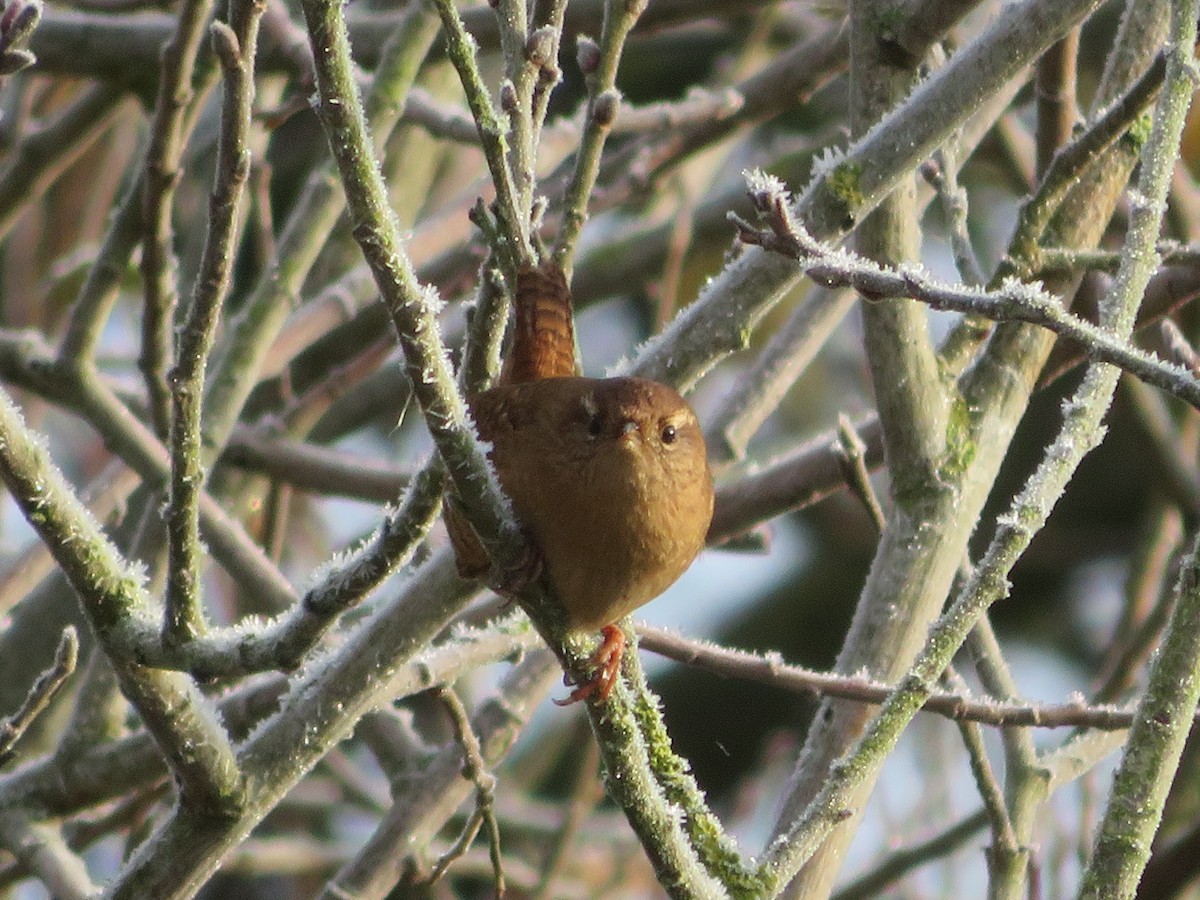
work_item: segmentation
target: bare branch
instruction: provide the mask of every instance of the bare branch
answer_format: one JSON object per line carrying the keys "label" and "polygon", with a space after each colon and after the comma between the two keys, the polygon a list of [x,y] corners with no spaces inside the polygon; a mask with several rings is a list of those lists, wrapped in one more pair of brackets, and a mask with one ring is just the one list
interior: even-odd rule
{"label": "bare branch", "polygon": [[63,633],[55,655],[54,663],[33,682],[24,701],[16,712],[0,721],[0,767],[12,757],[14,746],[32,722],[49,704],[60,687],[75,670],[79,643],[75,629],[69,626]]}

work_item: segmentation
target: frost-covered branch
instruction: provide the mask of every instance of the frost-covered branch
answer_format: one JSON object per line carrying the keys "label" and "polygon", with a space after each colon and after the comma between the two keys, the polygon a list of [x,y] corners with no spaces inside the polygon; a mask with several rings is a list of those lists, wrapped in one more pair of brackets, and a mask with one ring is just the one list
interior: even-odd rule
{"label": "frost-covered branch", "polygon": [[[1056,439],[1047,447],[1040,465],[996,524],[996,532],[977,569],[944,615],[935,623],[908,674],[788,832],[771,850],[764,865],[788,877],[816,852],[863,781],[872,781],[906,724],[918,710],[979,617],[992,604],[1008,593],[1008,574],[1048,516],[1084,456],[1103,438],[1101,421],[1110,404],[1118,370],[1094,362],[1074,396],[1063,405],[1063,423]],[[1139,191],[1144,200],[1136,205],[1121,271],[1102,321],[1122,337],[1130,333],[1137,304],[1156,263],[1151,251],[1161,222],[1170,169],[1173,164],[1187,96],[1181,103],[1160,101],[1144,158]],[[1177,77],[1177,92],[1186,83],[1190,95],[1190,78]]]}
{"label": "frost-covered branch", "polygon": [[[1152,836],[1156,832],[1190,727],[1186,723],[1200,699],[1200,576],[1195,555],[1200,547],[1194,546],[1180,573],[1175,609],[1150,672],[1124,758],[1117,771],[1090,862],[1081,882],[1081,898],[1134,894],[1149,855]],[[1142,161],[1142,168],[1133,202],[1123,261],[1109,302],[1101,305],[1101,320],[1119,333],[1131,331],[1138,301],[1157,260],[1152,251],[1160,230],[1181,136],[1191,99],[1200,83],[1194,52],[1200,4],[1193,0],[1171,4],[1166,80]],[[1116,378],[1109,377],[1104,385],[1110,395]],[[1090,366],[1088,376],[1102,367]]]}
{"label": "frost-covered branch", "polygon": [[[682,663],[730,677],[740,678],[798,693],[837,697],[874,705],[883,704],[896,687],[864,677],[840,675],[832,672],[819,672],[787,664],[776,654],[756,654],[681,636],[665,629],[640,626],[639,646]],[[1081,728],[1114,731],[1126,729],[1134,722],[1132,709],[1089,704],[1082,697],[1062,704],[1032,703],[994,700],[960,691],[934,691],[926,699],[921,710],[955,720],[999,727],[1050,728]]]}
{"label": "frost-covered branch", "polygon": [[770,226],[761,230],[734,216],[741,239],[799,261],[804,274],[826,287],[851,287],[870,300],[898,297],[913,298],[937,309],[984,317],[994,321],[1013,321],[1039,325],[1084,345],[1092,358],[1116,365],[1142,380],[1171,393],[1200,409],[1200,381],[1191,372],[1117,339],[1106,330],[1065,310],[1060,300],[1038,286],[1008,278],[996,291],[956,286],[936,281],[915,265],[889,269],[844,250],[831,248],[814,239],[790,213],[786,188],[770,176],[752,175],[750,194]]}
{"label": "frost-covered branch", "polygon": [[[797,198],[792,213],[819,241],[831,241],[845,234],[889,192],[902,176],[920,166],[978,107],[978,98],[999,92],[1059,36],[1093,10],[1096,0],[1030,0],[1005,6],[985,31],[913,91],[910,97],[843,152],[832,153],[817,166],[814,179]],[[724,356],[743,347],[754,326],[800,277],[790,264],[774,255],[751,250],[737,258],[706,284],[696,302],[684,310],[667,329],[643,347],[630,368],[631,372],[687,388]]]}
{"label": "frost-covered branch", "polygon": [[152,607],[144,586],[144,574],[129,565],[116,551],[50,459],[44,446],[33,437],[7,394],[0,394],[0,475],[32,525],[47,544],[75,588],[97,636],[104,645],[131,703],[135,706],[181,784],[185,808],[223,816],[241,805],[243,784],[230,741],[221,724],[210,714],[207,702],[188,676],[145,668],[128,658],[120,647],[120,635],[136,621],[146,619]]}
{"label": "frost-covered branch", "polygon": [[613,0],[606,4],[603,26],[599,44],[586,37],[577,40],[577,59],[586,83],[588,94],[583,133],[576,154],[575,166],[564,196],[562,218],[553,251],[554,260],[568,275],[572,270],[576,246],[588,214],[588,203],[599,172],[601,154],[609,132],[616,118],[621,99],[616,87],[617,70],[627,36],[647,7],[646,0]]}
{"label": "frost-covered branch", "polygon": [[[394,884],[411,856],[427,847],[471,790],[472,784],[464,778],[461,747],[449,744],[427,763],[404,770],[394,786],[394,802],[360,850],[339,871],[326,886],[319,900],[332,900],[350,894],[357,896],[383,895]],[[544,649],[536,649],[504,676],[495,695],[484,700],[468,722],[479,740],[482,762],[495,766],[512,747],[534,710],[555,681],[558,668],[552,655]]]}
{"label": "frost-covered branch", "polygon": [[[250,154],[245,145],[254,95],[253,62],[263,5],[260,0],[244,0],[231,4],[232,27],[218,21],[210,31],[226,82],[215,181],[210,201],[209,226],[199,273],[184,323],[178,334],[178,356],[163,385],[169,391],[169,418],[160,421],[160,434],[170,434],[171,476],[167,510],[168,566],[162,635],[164,644],[183,646],[206,628],[200,605],[199,499],[203,489],[201,425],[204,379],[222,305],[227,297],[237,243],[241,197],[250,169]],[[166,356],[142,371],[148,385],[152,411],[161,418],[163,412],[157,410],[158,364],[166,365]],[[148,323],[142,332],[149,345],[155,340],[155,331]],[[170,316],[172,303],[165,304],[159,314]],[[161,199],[169,214],[169,194]]]}
{"label": "frost-covered branch", "polygon": [[173,890],[198,885],[222,854],[242,839],[335,744],[347,737],[360,717],[379,704],[451,680],[480,665],[523,652],[534,638],[524,625],[507,622],[480,633],[465,631],[436,646],[430,643],[451,613],[461,605],[467,586],[454,575],[452,561],[440,554],[418,569],[397,598],[374,612],[336,651],[310,665],[280,700],[278,711],[260,724],[239,748],[237,762],[253,789],[238,816],[207,827],[202,842],[196,839],[195,823],[178,811],[167,817],[129,862],[113,889],[114,898],[160,896],[171,885]]}
{"label": "frost-covered branch", "polygon": [[278,617],[266,623],[254,622],[252,626],[215,629],[180,646],[167,645],[153,633],[139,633],[129,649],[145,664],[186,671],[202,678],[228,677],[275,669],[293,670],[346,611],[362,601],[369,592],[410,561],[440,511],[443,486],[443,470],[439,462],[431,462],[413,480],[399,508],[389,513],[370,537],[361,546],[326,565],[314,574],[314,583]]}
{"label": "frost-covered branch", "polygon": [[465,404],[458,393],[446,350],[440,339],[436,315],[442,306],[435,290],[419,285],[402,244],[399,226],[390,205],[363,113],[351,63],[345,24],[339,5],[321,0],[309,0],[304,5],[316,62],[321,101],[321,113],[346,191],[348,205],[356,223],[355,236],[372,271],[405,353],[405,364],[427,424],[470,519],[493,558],[508,558],[522,543],[508,513],[508,505],[467,421]]}
{"label": "frost-covered branch", "polygon": [[[170,396],[165,375],[173,357],[173,317],[178,297],[176,262],[173,247],[173,205],[176,187],[180,179],[180,166],[190,130],[196,125],[196,115],[188,115],[190,106],[202,104],[217,78],[213,58],[198,59],[213,4],[210,0],[189,0],[182,4],[173,36],[162,48],[158,93],[141,186],[142,219],[146,232],[142,240],[143,251],[140,264],[143,283],[142,351],[138,363],[145,381],[155,433],[165,441],[171,421]],[[194,78],[199,89],[194,91]]]}
{"label": "frost-covered branch", "polygon": [[[523,214],[518,204],[518,190],[514,183],[513,168],[506,150],[510,113],[508,109],[496,110],[479,70],[476,59],[476,44],[466,31],[459,13],[451,0],[436,0],[435,6],[442,22],[448,56],[459,73],[487,160],[496,194],[497,217],[501,223],[506,243],[495,248],[505,261],[507,272],[515,274],[517,267],[534,263],[532,244],[530,240],[528,214]],[[517,164],[524,170],[532,165],[532,160],[524,158],[532,152],[528,106],[517,115],[526,116],[526,123],[517,137]],[[511,81],[509,86],[514,95],[509,104],[516,113],[517,99]],[[511,28],[502,29],[503,36],[511,33]]]}

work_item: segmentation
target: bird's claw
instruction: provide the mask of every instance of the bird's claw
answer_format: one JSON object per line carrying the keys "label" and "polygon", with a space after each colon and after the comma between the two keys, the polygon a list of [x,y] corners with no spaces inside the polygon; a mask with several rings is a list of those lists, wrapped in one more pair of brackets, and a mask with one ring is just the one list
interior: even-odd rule
{"label": "bird's claw", "polygon": [[596,702],[602,704],[607,701],[618,679],[621,661],[626,641],[623,630],[618,625],[607,625],[602,630],[603,640],[587,664],[592,674],[586,681],[576,681],[568,674],[564,674],[564,685],[574,688],[567,698],[553,700],[556,705],[565,706],[594,697]]}

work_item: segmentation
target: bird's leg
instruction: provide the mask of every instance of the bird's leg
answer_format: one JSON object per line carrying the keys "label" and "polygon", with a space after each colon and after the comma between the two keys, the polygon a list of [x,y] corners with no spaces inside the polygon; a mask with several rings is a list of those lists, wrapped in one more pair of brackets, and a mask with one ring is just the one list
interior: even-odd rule
{"label": "bird's leg", "polygon": [[568,697],[562,700],[553,700],[558,706],[566,706],[595,696],[596,702],[603,703],[607,701],[617,681],[622,656],[626,642],[624,631],[617,624],[609,624],[600,631],[603,637],[601,644],[590,659],[588,664],[592,674],[587,680],[580,682],[572,681],[570,675],[564,675],[564,684],[575,687]]}
{"label": "bird's leg", "polygon": [[494,591],[505,599],[506,605],[514,602],[517,596],[542,576],[544,569],[544,558],[530,530],[521,528],[525,541],[524,551],[515,565],[506,569],[492,572],[489,585]]}

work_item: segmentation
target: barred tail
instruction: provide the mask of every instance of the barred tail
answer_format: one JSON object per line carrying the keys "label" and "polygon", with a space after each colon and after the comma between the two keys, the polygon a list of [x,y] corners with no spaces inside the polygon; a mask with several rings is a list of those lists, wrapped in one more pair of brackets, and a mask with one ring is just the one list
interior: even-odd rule
{"label": "barred tail", "polygon": [[553,262],[545,262],[539,268],[525,267],[517,273],[513,341],[500,378],[503,383],[517,383],[547,378],[577,375],[571,295],[562,269]]}

